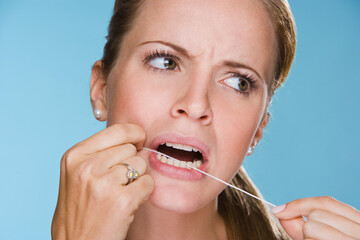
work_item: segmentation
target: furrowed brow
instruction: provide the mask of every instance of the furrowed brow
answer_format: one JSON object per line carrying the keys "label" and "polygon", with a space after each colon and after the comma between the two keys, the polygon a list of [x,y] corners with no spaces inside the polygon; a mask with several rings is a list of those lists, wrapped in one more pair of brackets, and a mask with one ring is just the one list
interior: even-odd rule
{"label": "furrowed brow", "polygon": [[172,48],[176,51],[185,56],[189,58],[191,57],[187,50],[184,48],[175,44],[169,42],[158,40],[154,40],[156,41],[147,41],[140,44],[139,45],[139,46],[151,43],[159,43],[167,46]]}
{"label": "furrowed brow", "polygon": [[258,72],[250,66],[246,64],[233,61],[226,60],[228,61],[224,61],[223,65],[226,66],[234,68],[244,68],[249,70],[255,73],[260,79],[261,80],[265,83],[264,81]]}
{"label": "furrowed brow", "polygon": [[[171,48],[188,58],[189,58],[193,57],[190,55],[186,49],[178,45],[174,44],[170,42],[159,40],[152,40],[154,41],[149,41],[143,42],[140,44],[138,45],[140,46],[151,43],[157,43],[165,45]],[[234,61],[228,60],[227,60],[223,62],[223,65],[226,66],[234,68],[244,68],[249,70],[253,72],[265,83],[265,82],[257,71],[250,66],[246,64]]]}

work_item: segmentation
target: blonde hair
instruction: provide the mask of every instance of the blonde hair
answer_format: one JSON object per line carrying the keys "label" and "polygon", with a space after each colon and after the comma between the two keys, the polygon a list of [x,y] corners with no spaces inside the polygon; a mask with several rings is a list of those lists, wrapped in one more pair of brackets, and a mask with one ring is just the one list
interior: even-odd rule
{"label": "blonde hair", "polygon": [[[223,218],[226,224],[229,239],[265,239],[269,240],[276,239],[290,239],[270,212],[268,208],[261,202],[236,191],[228,187],[218,196],[218,209],[219,213]],[[294,58],[296,45],[295,24],[294,19],[287,0],[261,0],[266,8],[274,24],[277,38],[277,48],[276,63],[274,71],[274,79],[269,87],[270,97],[284,82],[288,74]],[[115,0],[114,12],[109,25],[107,40],[104,50],[102,61],[103,73],[107,76],[111,70],[119,53],[121,43],[125,34],[129,31],[139,9],[144,0]],[[245,170],[242,166],[238,173],[232,180],[233,184],[257,196],[261,197],[260,193],[247,175]]]}
{"label": "blonde hair", "polygon": [[[248,197],[227,186],[219,196],[218,204],[219,212],[226,223],[227,231],[229,239],[265,239],[269,240],[278,239],[291,239],[282,228],[277,220],[263,203],[255,199]],[[296,45],[296,25],[289,5],[287,0],[262,0],[274,24],[277,38],[277,54],[276,63],[274,71],[274,79],[270,86],[270,97],[284,83],[289,72],[295,55]],[[233,184],[259,197],[263,197],[248,176],[244,168],[242,166],[239,171],[232,180]]]}
{"label": "blonde hair", "polygon": [[272,90],[272,95],[285,81],[287,77],[289,72],[295,55],[296,45],[296,27],[294,18],[287,0],[262,0],[269,14],[273,21],[275,28],[277,39],[277,61],[275,70],[274,75],[274,80],[271,88]]}

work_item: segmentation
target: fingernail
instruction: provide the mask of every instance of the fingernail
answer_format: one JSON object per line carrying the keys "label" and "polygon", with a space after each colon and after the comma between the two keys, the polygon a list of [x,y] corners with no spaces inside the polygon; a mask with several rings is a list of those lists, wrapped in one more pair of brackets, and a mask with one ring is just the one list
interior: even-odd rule
{"label": "fingernail", "polygon": [[275,214],[280,212],[284,210],[286,206],[285,204],[283,205],[282,205],[272,208],[272,212]]}

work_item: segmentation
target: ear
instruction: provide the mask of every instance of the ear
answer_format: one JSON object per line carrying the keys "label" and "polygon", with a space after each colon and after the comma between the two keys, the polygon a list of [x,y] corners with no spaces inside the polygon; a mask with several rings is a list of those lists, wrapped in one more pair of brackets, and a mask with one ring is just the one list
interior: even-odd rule
{"label": "ear", "polygon": [[263,117],[256,133],[254,139],[255,142],[256,140],[256,143],[259,143],[263,136],[263,132],[267,125],[269,121],[270,115],[270,113],[268,112],[266,112]]}
{"label": "ear", "polygon": [[90,84],[90,98],[93,111],[98,110],[102,111],[101,112],[101,116],[97,119],[100,121],[106,121],[107,112],[106,97],[106,82],[107,84],[106,78],[103,73],[102,66],[102,61],[98,60],[100,61],[96,61],[92,68]]}
{"label": "ear", "polygon": [[[263,132],[267,125],[269,121],[270,117],[270,113],[268,112],[266,112],[263,117],[257,130],[253,139],[253,143],[252,141],[251,146],[256,147],[257,144],[259,143],[263,136]],[[249,155],[251,155],[251,153],[246,154]]]}

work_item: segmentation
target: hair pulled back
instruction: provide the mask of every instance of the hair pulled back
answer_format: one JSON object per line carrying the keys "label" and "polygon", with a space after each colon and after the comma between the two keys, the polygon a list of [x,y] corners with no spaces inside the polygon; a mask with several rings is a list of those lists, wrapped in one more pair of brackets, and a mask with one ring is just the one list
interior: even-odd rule
{"label": "hair pulled back", "polygon": [[[266,239],[270,240],[275,239],[290,239],[264,204],[256,199],[250,198],[228,187],[219,195],[218,202],[218,209],[219,213],[223,218],[226,224],[229,239]],[[266,8],[272,20],[275,27],[277,44],[277,49],[276,62],[274,72],[274,78],[269,87],[270,97],[284,82],[288,74],[295,55],[296,42],[295,23],[287,0],[261,0]],[[113,15],[109,24],[107,40],[104,50],[102,61],[103,75],[108,76],[116,61],[123,38],[130,29],[133,22],[144,0],[116,0],[115,2]],[[254,195],[261,197],[261,195],[246,173],[245,169],[242,166],[239,171],[232,180],[232,184],[237,186]]]}

